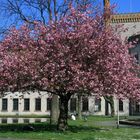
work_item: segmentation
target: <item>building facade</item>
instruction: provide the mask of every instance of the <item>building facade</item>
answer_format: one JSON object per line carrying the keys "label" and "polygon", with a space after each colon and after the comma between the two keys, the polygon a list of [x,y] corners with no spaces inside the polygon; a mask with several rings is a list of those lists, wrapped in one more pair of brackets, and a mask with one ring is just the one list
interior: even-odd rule
{"label": "building facade", "polygon": [[[50,115],[51,103],[51,96],[45,92],[27,92],[23,94],[23,93],[16,92],[14,93],[8,93],[2,98],[0,98],[0,115]],[[91,115],[105,115],[105,101],[103,97],[99,98],[101,99],[94,97],[96,96],[90,96],[86,97],[83,97],[82,100],[82,112]],[[129,100],[125,100],[123,101],[119,101],[119,107],[120,115],[129,115]],[[69,114],[73,114],[72,113],[76,114],[78,108],[77,107],[78,100],[76,96],[74,96],[70,99],[69,104]],[[114,98],[115,113],[117,113],[118,107],[118,100]]]}
{"label": "building facade", "polygon": [[[134,55],[138,64],[140,64],[140,13],[131,13],[129,14],[120,14],[112,15],[111,18],[111,24],[112,26],[119,25],[123,25],[123,29],[126,31],[120,31],[120,35],[122,39],[127,41],[130,42],[130,41],[133,42],[137,41],[138,42],[133,45],[136,47],[129,49],[130,53]],[[129,107],[128,111],[129,113],[127,114],[132,115],[140,115],[140,103],[135,101],[130,100],[132,101],[129,101]]]}

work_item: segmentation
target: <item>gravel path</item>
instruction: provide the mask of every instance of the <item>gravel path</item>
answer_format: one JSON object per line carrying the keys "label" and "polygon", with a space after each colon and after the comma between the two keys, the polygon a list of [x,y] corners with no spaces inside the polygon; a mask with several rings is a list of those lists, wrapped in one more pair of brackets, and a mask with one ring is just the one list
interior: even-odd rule
{"label": "gravel path", "polygon": [[116,126],[116,121],[103,121],[99,122],[94,122],[95,125],[104,126]]}
{"label": "gravel path", "polygon": [[[117,127],[117,121],[102,121],[100,122],[94,122],[94,124],[98,126],[98,125],[101,126],[110,126]],[[133,125],[121,124],[120,123],[120,127],[124,127],[125,129],[125,127],[130,128],[140,128],[140,126]]]}

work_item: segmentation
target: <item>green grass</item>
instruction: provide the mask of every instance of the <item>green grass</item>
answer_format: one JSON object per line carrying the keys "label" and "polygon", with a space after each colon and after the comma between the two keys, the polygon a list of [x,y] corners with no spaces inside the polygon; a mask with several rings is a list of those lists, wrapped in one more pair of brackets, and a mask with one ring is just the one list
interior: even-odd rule
{"label": "green grass", "polygon": [[[34,124],[34,126],[36,129],[37,130],[33,132],[29,131],[22,131],[19,129],[13,129],[15,130],[10,131],[10,129],[6,130],[2,130],[2,125],[0,125],[1,130],[0,131],[0,137],[5,137],[18,138],[30,140],[140,140],[140,128],[132,128],[122,127],[118,129],[117,130],[116,126],[100,126],[101,122],[109,121],[113,121],[117,119],[115,118],[105,117],[99,116],[95,116],[97,117],[88,117],[88,120],[86,121],[82,120],[78,120],[74,121],[69,120],[69,130],[65,132],[60,132],[56,130],[55,126],[51,126],[48,124],[42,123],[44,124],[38,123],[40,124]],[[18,127],[21,128],[22,126],[22,124],[19,125],[15,124],[14,123],[14,128]],[[9,126],[9,129],[11,124],[6,126],[8,127]]]}

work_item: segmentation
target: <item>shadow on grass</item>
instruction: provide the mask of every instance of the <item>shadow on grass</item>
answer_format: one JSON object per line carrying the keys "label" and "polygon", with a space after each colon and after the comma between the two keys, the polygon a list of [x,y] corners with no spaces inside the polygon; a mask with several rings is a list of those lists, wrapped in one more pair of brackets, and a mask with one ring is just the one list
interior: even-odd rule
{"label": "shadow on grass", "polygon": [[[55,133],[59,132],[59,133],[61,132],[57,130],[57,126],[55,125],[51,125],[47,123],[36,123],[32,124],[0,124],[0,132],[4,132],[2,133],[11,131],[18,132],[38,132],[42,131],[57,132]],[[67,131],[61,133],[73,132],[71,133],[84,132],[88,132],[103,131],[108,131],[108,129],[103,129],[98,127],[84,126],[80,125],[78,126],[74,125],[70,125]]]}
{"label": "shadow on grass", "polygon": [[[81,124],[80,126],[74,126],[74,125],[73,126],[69,126],[69,128],[68,131],[74,132],[73,133],[82,132],[83,131],[83,132],[95,132],[95,131],[99,131],[104,130],[98,127],[91,127],[91,126],[82,126]],[[104,129],[105,130],[105,129]],[[106,130],[107,130],[107,129]]]}
{"label": "shadow on grass", "polygon": [[82,139],[83,140],[95,140],[95,138],[93,137],[89,137]]}

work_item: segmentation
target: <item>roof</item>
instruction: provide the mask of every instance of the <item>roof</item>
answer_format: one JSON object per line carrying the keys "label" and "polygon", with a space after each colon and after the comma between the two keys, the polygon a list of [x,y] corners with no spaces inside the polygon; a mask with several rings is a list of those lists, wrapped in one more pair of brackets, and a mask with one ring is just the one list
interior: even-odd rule
{"label": "roof", "polygon": [[140,13],[128,13],[130,14],[126,13],[122,13],[124,14],[115,14],[111,16],[111,23],[122,23],[135,22],[140,22]]}

